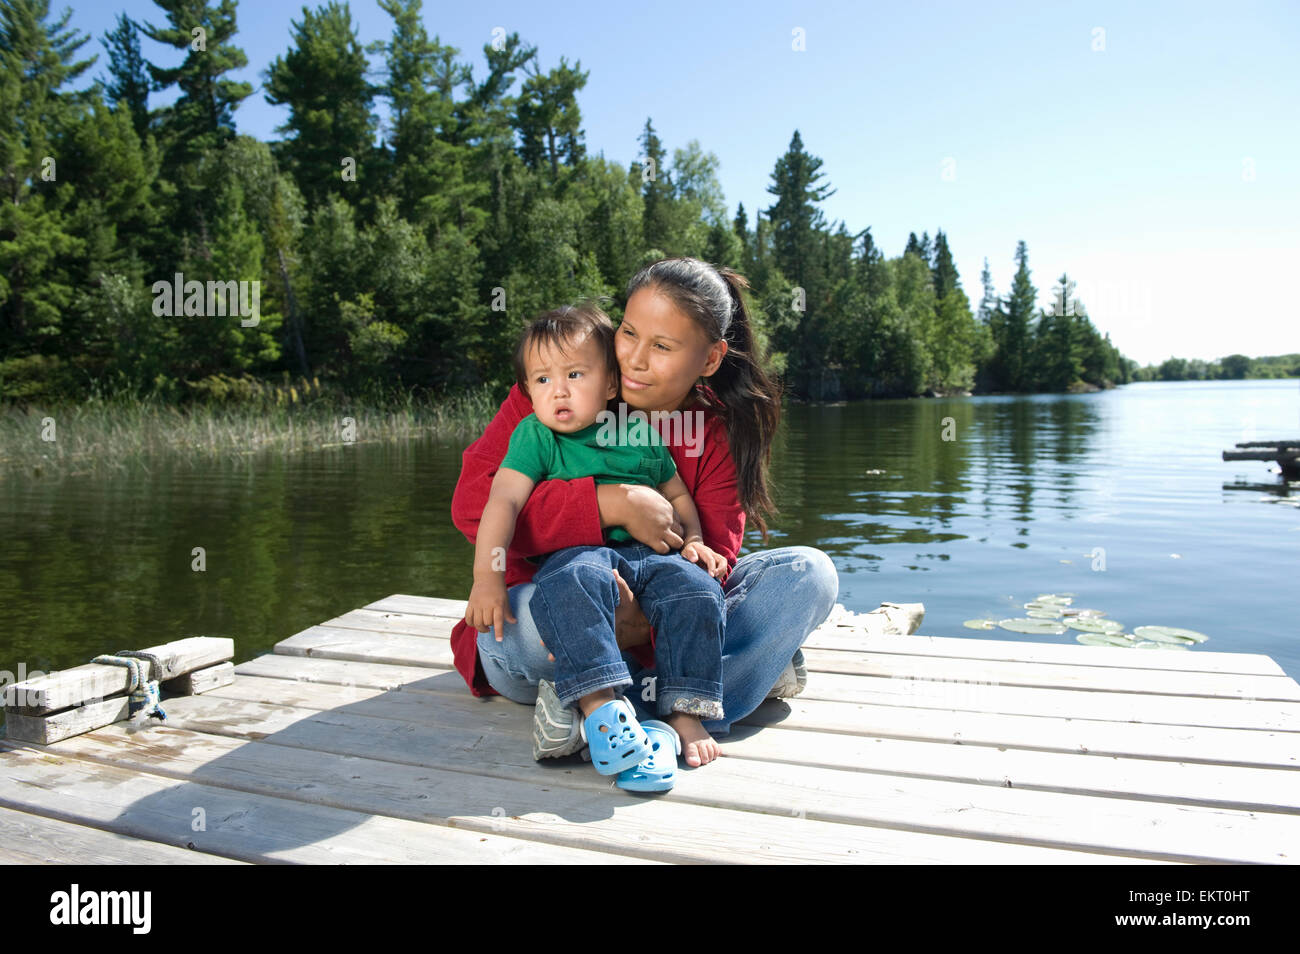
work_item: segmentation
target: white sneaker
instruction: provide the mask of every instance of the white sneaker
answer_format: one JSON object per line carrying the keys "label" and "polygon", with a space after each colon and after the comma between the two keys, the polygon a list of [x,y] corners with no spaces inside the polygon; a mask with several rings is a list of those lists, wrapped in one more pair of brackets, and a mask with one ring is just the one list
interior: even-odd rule
{"label": "white sneaker", "polygon": [[765,699],[791,698],[798,695],[805,689],[807,681],[807,671],[804,658],[801,649],[797,649],[771,690]]}
{"label": "white sneaker", "polygon": [[558,700],[553,683],[540,679],[537,700],[535,705],[533,727],[533,753],[536,760],[566,756],[585,748],[586,744],[580,733],[580,721],[573,707],[564,705]]}

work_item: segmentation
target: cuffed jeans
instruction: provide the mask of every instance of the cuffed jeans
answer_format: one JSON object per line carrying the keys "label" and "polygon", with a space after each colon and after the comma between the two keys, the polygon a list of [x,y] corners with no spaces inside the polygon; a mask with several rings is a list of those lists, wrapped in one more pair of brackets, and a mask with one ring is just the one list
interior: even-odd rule
{"label": "cuffed jeans", "polygon": [[613,546],[577,546],[549,554],[534,575],[530,611],[540,637],[555,659],[554,684],[559,701],[572,706],[582,697],[601,689],[623,689],[634,684],[615,637],[615,612],[619,599],[619,588],[612,572],[615,568],[636,597],[655,632],[655,680],[646,686],[660,716],[682,711],[706,719],[723,717],[722,653],[725,612],[722,586],[701,567],[682,558],[677,551],[662,555],[643,543],[631,541]]}
{"label": "cuffed jeans", "polygon": [[[723,720],[704,720],[703,727],[716,738],[728,734],[732,724],[748,716],[761,704],[796,650],[828,616],[838,597],[838,578],[833,563],[824,552],[804,545],[752,552],[739,559],[722,588],[726,610],[723,650]],[[530,582],[509,587],[508,596],[516,622],[504,624],[502,643],[497,643],[491,630],[477,635],[480,660],[490,685],[502,695],[520,704],[534,705],[539,679],[555,680],[555,667],[542,643],[530,606],[536,583]],[[626,652],[621,655],[630,670],[635,690],[628,695],[642,720],[658,717],[641,688],[656,675],[653,669],[641,669],[634,656]]]}

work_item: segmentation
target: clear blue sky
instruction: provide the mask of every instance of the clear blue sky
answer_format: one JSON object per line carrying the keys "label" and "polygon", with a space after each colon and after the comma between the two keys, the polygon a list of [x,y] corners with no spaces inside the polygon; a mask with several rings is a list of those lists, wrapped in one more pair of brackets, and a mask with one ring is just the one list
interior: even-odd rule
{"label": "clear blue sky", "polygon": [[[857,3],[530,3],[485,0],[470,4],[425,3],[425,25],[483,74],[482,48],[498,25],[538,48],[544,68],[578,59],[591,76],[579,99],[588,148],[625,164],[636,159],[638,133],[649,115],[669,151],[695,139],[718,157],[728,206],[767,207],[771,169],[796,128],[837,192],[823,206],[828,221],[843,220],[852,233],[869,226],[888,255],[900,254],[910,232],[945,230],[973,307],[980,297],[980,270],[986,256],[999,294],[1009,291],[1016,240],[1025,239],[1042,306],[1055,279],[1067,270],[1093,320],[1126,354],[1144,363],[1170,356],[1213,358],[1237,351],[1253,355],[1300,351],[1300,307],[1291,286],[1300,256],[1300,5],[1294,2],[1024,2],[869,5]],[[240,77],[259,89],[235,114],[240,131],[269,140],[288,112],[264,102],[262,70],[290,46],[290,19],[301,19],[302,3],[239,3],[237,40],[251,62]],[[160,7],[144,0],[77,0],[70,25],[92,35],[100,71],[108,60],[98,42],[120,12],[157,25],[166,23]],[[392,20],[371,0],[350,3],[363,43],[388,36]],[[180,55],[144,39],[145,58],[172,65]],[[805,50],[792,49],[794,29],[803,30]]]}

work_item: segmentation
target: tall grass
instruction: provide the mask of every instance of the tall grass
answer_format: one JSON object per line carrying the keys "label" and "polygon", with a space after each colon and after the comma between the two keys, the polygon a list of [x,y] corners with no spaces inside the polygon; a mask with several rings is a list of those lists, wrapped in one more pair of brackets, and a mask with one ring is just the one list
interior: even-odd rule
{"label": "tall grass", "polygon": [[203,462],[266,453],[296,453],[321,448],[426,437],[471,438],[478,434],[496,411],[502,396],[483,388],[444,400],[414,396],[408,391],[374,389],[361,396],[347,396],[305,379],[277,384],[244,380],[222,394],[179,407],[159,399],[97,393],[84,401],[53,406],[0,407],[0,476],[82,473],[129,468],[133,464],[166,458]]}

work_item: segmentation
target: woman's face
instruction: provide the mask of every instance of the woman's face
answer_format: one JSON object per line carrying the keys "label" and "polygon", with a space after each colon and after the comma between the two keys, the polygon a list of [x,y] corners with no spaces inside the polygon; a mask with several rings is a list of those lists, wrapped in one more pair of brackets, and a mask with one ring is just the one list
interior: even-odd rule
{"label": "woman's face", "polygon": [[720,363],[727,347],[725,341],[711,342],[695,322],[676,307],[671,300],[649,286],[634,292],[627,304],[622,322],[616,330],[616,352],[621,372],[621,397],[630,408],[650,412],[657,410],[667,412],[681,409],[697,380],[712,375]]}

